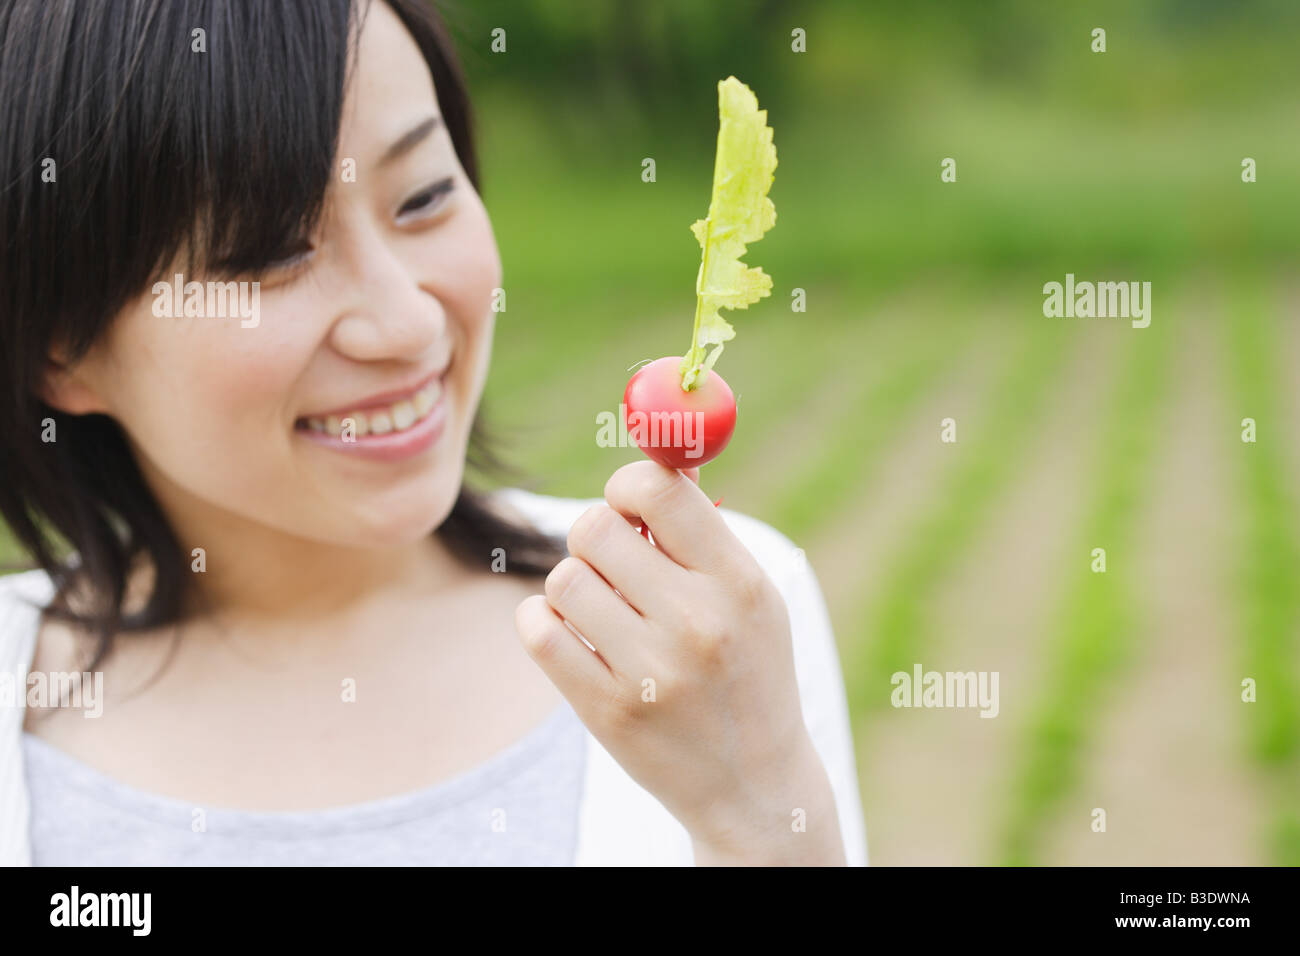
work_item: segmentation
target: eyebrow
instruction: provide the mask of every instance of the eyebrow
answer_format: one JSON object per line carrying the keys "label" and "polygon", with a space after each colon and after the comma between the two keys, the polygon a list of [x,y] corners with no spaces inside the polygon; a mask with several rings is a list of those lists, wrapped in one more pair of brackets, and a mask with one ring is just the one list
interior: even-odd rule
{"label": "eyebrow", "polygon": [[395,160],[412,149],[431,134],[437,128],[442,118],[438,115],[433,115],[422,121],[399,138],[390,146],[379,161],[378,165],[382,166]]}

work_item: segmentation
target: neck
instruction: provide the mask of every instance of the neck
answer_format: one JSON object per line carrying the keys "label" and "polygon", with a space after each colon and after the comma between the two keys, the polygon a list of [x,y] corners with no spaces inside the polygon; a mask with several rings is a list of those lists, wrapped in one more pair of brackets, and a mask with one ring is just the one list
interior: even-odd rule
{"label": "neck", "polygon": [[431,596],[463,579],[465,570],[434,534],[417,541],[386,548],[345,547],[292,537],[264,528],[239,531],[233,524],[219,539],[207,532],[207,570],[195,575],[196,595],[202,599],[202,606],[229,618],[266,620],[284,623],[318,621],[358,611],[382,596],[404,600]]}
{"label": "neck", "polygon": [[[183,503],[164,500],[163,506],[177,537],[193,583],[192,598],[186,608],[187,617],[197,620],[209,615],[246,624],[305,625],[363,615],[366,607],[381,598],[402,603],[447,593],[466,580],[467,570],[438,536],[432,534],[388,547],[367,548],[334,544],[300,537],[239,516],[209,504],[189,499]],[[203,548],[204,571],[195,570],[195,548]]]}

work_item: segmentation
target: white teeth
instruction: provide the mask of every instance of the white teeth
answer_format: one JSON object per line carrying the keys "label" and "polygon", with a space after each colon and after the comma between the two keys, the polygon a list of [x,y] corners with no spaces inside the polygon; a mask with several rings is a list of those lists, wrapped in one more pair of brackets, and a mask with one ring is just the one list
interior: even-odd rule
{"label": "white teeth", "polygon": [[436,379],[408,399],[401,400],[384,409],[368,413],[356,411],[344,416],[333,415],[322,418],[307,418],[306,423],[309,429],[338,437],[342,431],[342,423],[350,419],[354,424],[354,435],[359,438],[369,435],[382,435],[407,429],[426,417],[442,397],[443,387],[440,380]]}
{"label": "white teeth", "polygon": [[394,428],[399,431],[410,427],[416,420],[416,410],[410,401],[401,401],[392,406],[392,416]]}
{"label": "white teeth", "polygon": [[417,413],[422,416],[428,413],[442,396],[443,390],[442,382],[436,379],[415,395]]}

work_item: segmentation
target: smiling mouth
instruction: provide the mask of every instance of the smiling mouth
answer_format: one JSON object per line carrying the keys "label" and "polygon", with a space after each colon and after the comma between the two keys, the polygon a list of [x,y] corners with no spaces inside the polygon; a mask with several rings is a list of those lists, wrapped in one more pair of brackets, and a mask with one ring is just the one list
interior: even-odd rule
{"label": "smiling mouth", "polygon": [[401,433],[411,429],[428,417],[437,406],[444,392],[443,382],[437,377],[410,396],[385,405],[322,417],[299,418],[293,427],[300,431],[312,431],[337,437],[341,435],[346,422],[351,421],[355,438]]}

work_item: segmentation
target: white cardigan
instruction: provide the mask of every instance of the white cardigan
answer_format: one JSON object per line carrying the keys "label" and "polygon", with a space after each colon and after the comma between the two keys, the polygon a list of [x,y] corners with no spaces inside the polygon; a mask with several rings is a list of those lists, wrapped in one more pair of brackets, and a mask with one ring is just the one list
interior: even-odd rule
{"label": "white cardigan", "polygon": [[[838,655],[826,608],[816,578],[790,540],[754,518],[722,508],[723,519],[758,560],[785,598],[791,619],[796,672],[805,722],[832,783],[849,865],[866,866],[866,836],[859,795],[855,758]],[[694,865],[689,833],[652,795],[633,780],[591,734],[587,735],[587,768],[580,802],[576,864],[581,866],[660,865]],[[18,703],[22,702],[35,647],[40,612],[32,605],[46,605],[53,596],[52,581],[40,570],[0,578],[0,670],[12,675]],[[23,706],[0,707],[0,865],[30,865],[29,807],[22,756]],[[564,537],[575,518],[596,500],[560,499],[514,489],[499,492],[505,500],[530,518],[540,530]]]}

